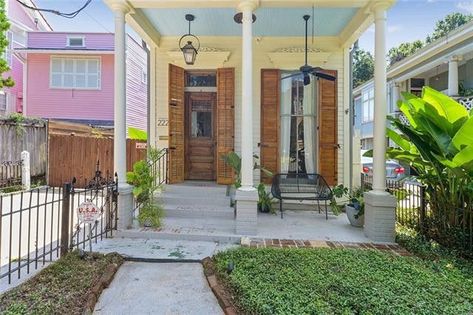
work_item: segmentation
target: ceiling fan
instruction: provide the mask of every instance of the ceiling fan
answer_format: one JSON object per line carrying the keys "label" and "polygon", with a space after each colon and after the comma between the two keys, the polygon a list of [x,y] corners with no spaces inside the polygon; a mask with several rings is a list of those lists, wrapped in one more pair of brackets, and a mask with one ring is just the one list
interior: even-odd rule
{"label": "ceiling fan", "polygon": [[316,78],[320,78],[332,81],[334,81],[337,79],[334,76],[324,73],[322,68],[318,67],[313,67],[308,64],[308,43],[307,45],[308,37],[308,20],[310,19],[310,15],[304,15],[303,18],[305,22],[305,64],[299,68],[299,72],[292,74],[282,78],[281,81],[293,77],[303,75],[304,85],[309,85],[311,81],[310,76],[311,75],[315,76]]}

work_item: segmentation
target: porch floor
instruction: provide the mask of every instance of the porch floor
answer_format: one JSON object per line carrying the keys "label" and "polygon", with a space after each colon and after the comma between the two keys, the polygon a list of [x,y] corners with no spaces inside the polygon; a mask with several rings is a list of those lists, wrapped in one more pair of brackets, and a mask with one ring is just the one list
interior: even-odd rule
{"label": "porch floor", "polygon": [[[234,209],[230,205],[230,199],[226,194],[226,187],[207,182],[190,181],[180,184],[168,185],[164,187],[163,191],[158,197],[165,210],[165,216],[162,229],[156,230],[147,229],[146,232],[157,232],[156,239],[159,235],[177,239],[225,241],[238,242],[240,238],[248,235],[235,235]],[[326,221],[324,213],[306,209],[315,209],[314,205],[297,203],[287,203],[283,205],[284,209],[299,209],[297,210],[284,210],[284,219],[280,219],[279,210],[276,215],[262,213],[258,213],[258,234],[250,237],[262,238],[317,240],[349,242],[371,242],[364,234],[363,229],[351,227],[345,214],[337,216],[330,213]]]}

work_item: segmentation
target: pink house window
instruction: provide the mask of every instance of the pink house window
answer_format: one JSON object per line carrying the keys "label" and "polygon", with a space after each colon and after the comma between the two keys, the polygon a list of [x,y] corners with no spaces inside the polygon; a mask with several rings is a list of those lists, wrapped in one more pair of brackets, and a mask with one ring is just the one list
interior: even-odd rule
{"label": "pink house window", "polygon": [[51,65],[50,88],[65,89],[73,89],[96,90],[101,89],[101,62],[100,58],[93,57],[89,58],[67,57],[51,57]]}

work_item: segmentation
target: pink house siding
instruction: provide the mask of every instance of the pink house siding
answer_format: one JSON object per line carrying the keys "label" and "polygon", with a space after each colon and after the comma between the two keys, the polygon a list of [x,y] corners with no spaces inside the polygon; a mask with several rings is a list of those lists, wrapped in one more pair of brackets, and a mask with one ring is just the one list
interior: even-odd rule
{"label": "pink house siding", "polygon": [[45,118],[52,118],[78,120],[102,120],[113,121],[113,77],[114,71],[113,66],[114,60],[113,55],[87,55],[87,57],[101,57],[101,90],[93,90],[59,89],[50,87],[50,68],[51,56],[70,57],[75,57],[70,55],[50,54],[42,54],[28,53],[28,60],[27,75],[28,79],[27,100],[27,115]]}
{"label": "pink house siding", "polygon": [[[3,90],[7,96],[7,110],[1,114],[8,114],[12,112],[23,112],[23,106],[24,90],[23,78],[24,72],[24,56],[17,56],[13,53],[14,49],[25,47],[27,39],[25,35],[27,31],[50,31],[51,29],[42,15],[36,12],[28,11],[15,0],[6,0],[7,16],[11,24],[9,32],[12,34],[12,56],[10,66],[11,70],[3,75],[6,77],[11,76],[15,82],[15,86],[11,88],[4,88]],[[37,24],[34,20],[36,16],[39,19]]]}
{"label": "pink house siding", "polygon": [[[24,50],[27,55],[27,76],[26,115],[52,119],[62,119],[101,125],[112,125],[114,117],[114,62],[113,47],[114,39],[113,34],[103,33],[88,33],[82,34],[74,33],[34,32],[28,34],[28,47]],[[147,55],[141,46],[129,36],[127,42],[127,125],[146,130],[147,114],[147,85],[142,74],[147,72]],[[100,58],[100,89],[96,90],[92,89],[56,88],[51,86],[51,57],[72,58]],[[77,36],[84,36],[86,47],[73,49],[66,47],[68,35]]]}
{"label": "pink house siding", "polygon": [[126,99],[127,109],[127,126],[131,126],[146,131],[147,121],[147,84],[143,79],[143,73],[147,78],[147,55],[141,46],[130,37],[127,37],[127,95]]}
{"label": "pink house siding", "polygon": [[32,32],[28,34],[28,48],[33,48],[38,49],[42,48],[47,49],[66,49],[67,40],[68,36],[85,37],[85,45],[87,49],[100,50],[114,50],[114,35],[107,33],[86,33],[64,32]]}

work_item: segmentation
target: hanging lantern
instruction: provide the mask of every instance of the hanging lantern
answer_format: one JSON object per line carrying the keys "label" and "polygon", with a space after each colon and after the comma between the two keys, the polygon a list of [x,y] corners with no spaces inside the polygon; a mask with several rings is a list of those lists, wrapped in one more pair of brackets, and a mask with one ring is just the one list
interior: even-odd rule
{"label": "hanging lantern", "polygon": [[[188,65],[193,65],[195,61],[198,51],[200,47],[200,42],[198,38],[194,35],[191,32],[191,22],[195,19],[194,15],[190,14],[185,14],[185,18],[189,23],[189,29],[188,33],[183,35],[180,39],[179,42],[179,46],[183,54],[185,63]],[[193,41],[194,39],[197,43],[197,48],[193,45]],[[186,40],[186,44],[182,46],[182,43],[185,38]]]}

